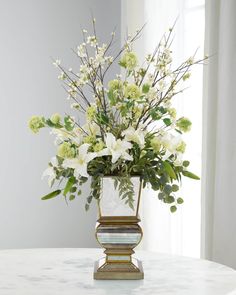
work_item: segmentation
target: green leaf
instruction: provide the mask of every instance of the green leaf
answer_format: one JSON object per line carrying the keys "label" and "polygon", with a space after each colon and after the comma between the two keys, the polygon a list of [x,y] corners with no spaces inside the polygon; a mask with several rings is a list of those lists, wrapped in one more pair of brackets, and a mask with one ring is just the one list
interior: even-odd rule
{"label": "green leaf", "polygon": [[72,187],[70,190],[71,193],[75,193],[77,189],[76,187]]}
{"label": "green leaf", "polygon": [[71,194],[69,197],[70,202],[71,201],[75,199],[75,195]]}
{"label": "green leaf", "polygon": [[119,61],[118,64],[122,67],[126,68],[126,63],[121,61]]}
{"label": "green leaf", "polygon": [[60,123],[54,124],[56,123],[54,123],[49,119],[48,119],[44,122],[50,127],[51,127],[59,129],[63,127]]}
{"label": "green leaf", "polygon": [[190,179],[200,180],[200,178],[196,175],[191,172],[187,171],[183,171],[182,174],[187,177],[192,178]]}
{"label": "green leaf", "polygon": [[172,122],[171,119],[167,118],[166,118],[162,120],[164,121],[162,122],[164,122],[166,126],[170,126]]}
{"label": "green leaf", "polygon": [[155,108],[150,110],[149,114],[153,120],[159,120],[161,117],[157,109]]}
{"label": "green leaf", "polygon": [[71,116],[68,116],[64,118],[65,128],[67,131],[72,131],[74,126],[74,124],[70,117]]}
{"label": "green leaf", "polygon": [[158,111],[162,113],[163,114],[167,113],[167,109],[162,106],[160,106],[159,108],[158,106]]}
{"label": "green leaf", "polygon": [[173,192],[177,192],[179,190],[179,186],[175,184],[172,185],[172,190]]}
{"label": "green leaf", "polygon": [[54,123],[49,119],[48,120],[47,118],[46,123],[49,127],[54,127]]}
{"label": "green leaf", "polygon": [[165,198],[165,202],[170,204],[171,203],[175,202],[175,198],[172,196],[168,196]]}
{"label": "green leaf", "polygon": [[178,199],[177,197],[177,203],[179,204],[183,204],[184,202],[184,200],[183,199],[179,197]]}
{"label": "green leaf", "polygon": [[185,160],[184,162],[183,160],[183,165],[184,167],[188,167],[190,163],[190,162]]}
{"label": "green leaf", "polygon": [[57,196],[61,193],[61,190],[56,190],[48,194],[41,198],[41,200],[47,200],[53,198]]}
{"label": "green leaf", "polygon": [[78,196],[81,195],[81,194],[82,193],[80,189],[77,193]]}
{"label": "green leaf", "polygon": [[182,132],[180,130],[176,129],[174,130],[180,134],[182,134]]}
{"label": "green leaf", "polygon": [[170,211],[173,213],[176,212],[177,208],[174,204],[173,206],[170,207]]}
{"label": "green leaf", "polygon": [[69,191],[70,191],[74,184],[75,184],[76,180],[74,176],[73,176],[69,178],[63,192],[63,195],[66,196]]}
{"label": "green leaf", "polygon": [[172,192],[172,186],[167,184],[168,185],[165,185],[164,189],[164,193],[168,195]]}
{"label": "green leaf", "polygon": [[163,200],[165,196],[166,195],[162,192],[161,191],[158,195],[158,199],[161,200]]}
{"label": "green leaf", "polygon": [[109,122],[109,117],[103,113],[99,113],[101,114],[97,114],[99,115],[97,116],[100,123],[103,124],[108,124]]}
{"label": "green leaf", "polygon": [[150,85],[148,84],[144,84],[142,88],[142,92],[144,93],[148,93],[150,88]]}
{"label": "green leaf", "polygon": [[93,196],[91,195],[87,197],[87,202],[89,205],[92,201]]}
{"label": "green leaf", "polygon": [[176,179],[176,174],[173,168],[172,167],[169,162],[165,161],[163,162],[164,168],[167,173],[171,178]]}
{"label": "green leaf", "polygon": [[107,94],[110,101],[110,103],[113,107],[116,103],[116,98],[113,92],[114,91],[109,90],[108,94]]}

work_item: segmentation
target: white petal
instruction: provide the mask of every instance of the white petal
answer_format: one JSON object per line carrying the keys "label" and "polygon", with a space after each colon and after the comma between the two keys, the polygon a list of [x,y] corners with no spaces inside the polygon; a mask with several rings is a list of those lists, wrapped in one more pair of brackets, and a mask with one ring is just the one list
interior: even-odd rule
{"label": "white petal", "polygon": [[87,151],[90,145],[86,143],[84,144],[83,144],[79,147],[78,151],[79,149],[79,155],[85,156],[87,153]]}
{"label": "white petal", "polygon": [[75,177],[83,176],[85,177],[89,177],[88,173],[87,172],[87,164],[85,163],[81,165],[78,165],[74,172]]}
{"label": "white petal", "polygon": [[45,176],[49,176],[53,175],[54,177],[55,173],[53,167],[49,167],[43,172],[42,176],[42,180]]}
{"label": "white petal", "polygon": [[97,157],[97,153],[93,152],[94,153],[88,153],[85,158],[86,163],[90,162],[92,160],[96,157]]}
{"label": "white petal", "polygon": [[122,154],[122,158],[126,160],[131,161],[133,160],[133,157],[126,152]]}
{"label": "white petal", "polygon": [[112,163],[114,163],[120,158],[121,154],[120,152],[114,151],[112,153]]}
{"label": "white petal", "polygon": [[107,147],[110,148],[115,144],[116,140],[113,134],[111,133],[107,133],[106,136],[105,142]]}
{"label": "white petal", "polygon": [[126,141],[122,141],[122,147],[124,150],[132,148],[132,144],[131,143]]}
{"label": "white petal", "polygon": [[65,159],[62,165],[64,168],[75,168],[73,169],[77,168],[78,164],[78,159]]}
{"label": "white petal", "polygon": [[111,153],[109,149],[108,148],[104,148],[104,149],[98,152],[97,153],[97,157],[108,156],[106,155],[111,155]]}

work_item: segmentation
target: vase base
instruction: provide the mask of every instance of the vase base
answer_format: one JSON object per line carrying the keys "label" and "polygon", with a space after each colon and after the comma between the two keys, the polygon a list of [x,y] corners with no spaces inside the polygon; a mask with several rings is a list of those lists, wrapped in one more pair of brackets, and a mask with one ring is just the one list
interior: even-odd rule
{"label": "vase base", "polygon": [[95,262],[94,267],[94,279],[97,280],[140,280],[144,278],[144,275],[142,266],[142,262],[136,259],[132,258],[132,263],[106,263],[104,258]]}

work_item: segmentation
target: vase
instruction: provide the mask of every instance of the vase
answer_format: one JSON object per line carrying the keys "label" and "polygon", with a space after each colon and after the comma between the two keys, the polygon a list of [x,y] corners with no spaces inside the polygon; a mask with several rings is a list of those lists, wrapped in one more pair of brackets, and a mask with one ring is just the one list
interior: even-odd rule
{"label": "vase", "polygon": [[141,261],[138,260],[132,257],[134,253],[134,249],[140,242],[143,235],[141,227],[139,225],[140,219],[138,214],[142,187],[142,182],[140,177],[131,177],[130,180],[133,186],[133,206],[128,206],[126,198],[120,197],[118,188],[114,186],[114,182],[117,181],[115,176],[109,176],[101,178],[101,195],[98,202],[99,216],[96,227],[96,238],[101,247],[105,249],[104,253],[106,256],[95,262],[94,269],[94,279],[107,280],[111,279],[130,280],[144,279],[144,275]]}

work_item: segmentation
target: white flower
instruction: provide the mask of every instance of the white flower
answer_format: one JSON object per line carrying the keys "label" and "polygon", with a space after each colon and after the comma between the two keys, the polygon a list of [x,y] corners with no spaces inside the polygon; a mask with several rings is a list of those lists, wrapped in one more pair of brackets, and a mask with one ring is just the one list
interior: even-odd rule
{"label": "white flower", "polygon": [[53,157],[51,160],[51,165],[52,163],[53,167],[51,166],[46,169],[43,173],[42,175],[42,179],[46,176],[48,176],[48,184],[51,188],[53,182],[56,177],[56,173],[54,167],[57,166],[58,163],[56,157]]}
{"label": "white flower", "polygon": [[87,168],[88,163],[98,155],[95,153],[88,153],[89,144],[83,144],[79,147],[78,151],[78,155],[77,157],[72,159],[68,159],[64,160],[63,165],[64,168],[73,168],[74,170],[74,176],[77,177],[81,176],[88,177]]}
{"label": "white flower", "polygon": [[64,72],[61,72],[61,73],[58,77],[59,80],[65,80],[66,78],[66,74],[65,76]]}
{"label": "white flower", "polygon": [[102,91],[103,87],[103,85],[101,81],[102,80],[95,80],[94,84],[95,84],[96,89],[98,92]]}
{"label": "white flower", "polygon": [[183,142],[181,136],[174,136],[171,134],[166,133],[166,134],[163,135],[160,140],[161,142],[161,143],[166,150],[166,152],[163,158],[163,160],[165,160],[167,159],[173,154],[177,156],[179,156],[180,153],[182,153],[178,151],[178,148],[182,143]]}
{"label": "white flower", "polygon": [[57,67],[61,64],[61,61],[58,59],[56,59],[53,63],[54,66]]}
{"label": "white flower", "polygon": [[144,132],[140,129],[135,130],[134,127],[129,127],[129,128],[125,130],[122,132],[122,136],[125,136],[125,140],[130,141],[132,141],[136,143],[142,148],[144,147],[145,140],[144,137]]}
{"label": "white flower", "polygon": [[95,36],[88,36],[87,39],[87,43],[90,44],[91,47],[96,47],[97,45],[97,40]]}
{"label": "white flower", "polygon": [[78,56],[82,58],[88,56],[86,54],[86,50],[85,49],[86,45],[87,44],[83,43],[77,47],[77,52]]}
{"label": "white flower", "polygon": [[112,156],[112,163],[114,163],[121,157],[126,160],[130,161],[134,160],[132,156],[128,154],[127,150],[131,148],[132,146],[132,144],[124,140],[118,139],[116,140],[115,136],[112,134],[107,132],[105,140],[106,148],[102,150],[102,151],[98,153],[99,156],[110,155]]}
{"label": "white flower", "polygon": [[157,97],[157,91],[154,87],[150,87],[150,88],[148,92],[148,93],[145,94],[146,98],[150,101],[152,101],[156,99]]}
{"label": "white flower", "polygon": [[165,81],[164,80],[160,80],[157,87],[160,92],[163,92],[165,90],[167,86]]}

